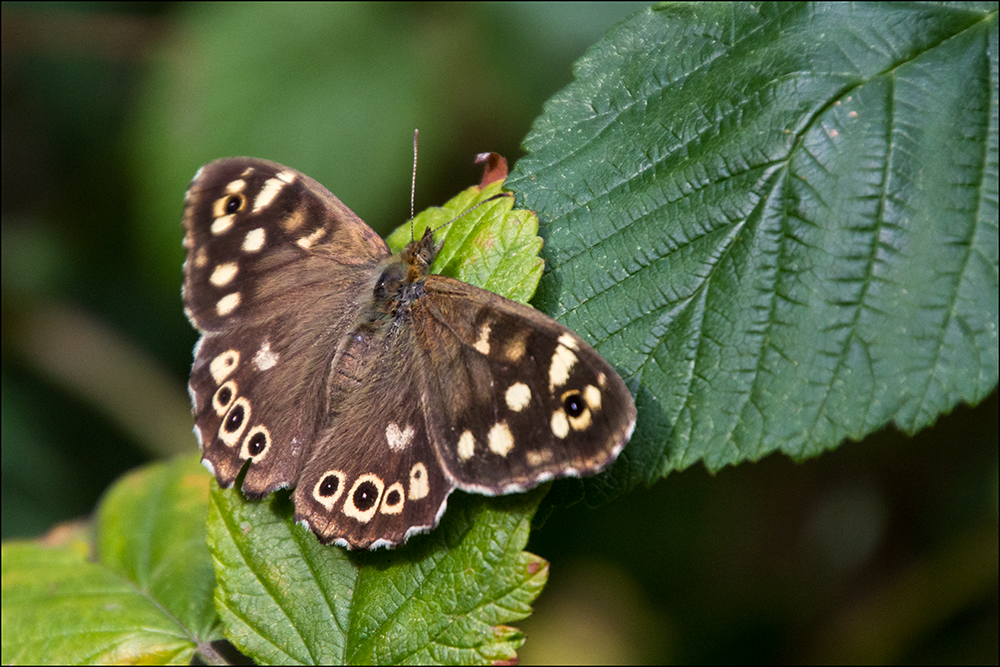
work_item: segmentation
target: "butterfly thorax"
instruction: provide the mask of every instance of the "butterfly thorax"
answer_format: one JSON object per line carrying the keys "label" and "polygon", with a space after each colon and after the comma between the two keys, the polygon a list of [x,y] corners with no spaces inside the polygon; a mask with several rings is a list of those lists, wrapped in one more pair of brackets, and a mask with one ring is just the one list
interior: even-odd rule
{"label": "butterfly thorax", "polygon": [[370,292],[371,296],[357,313],[355,321],[339,341],[329,368],[325,414],[327,424],[336,421],[353,393],[364,387],[366,379],[383,372],[388,368],[400,368],[400,337],[406,335],[413,305],[425,295],[424,283],[437,250],[428,229],[420,239],[409,243],[400,252],[383,258],[374,269]]}
{"label": "butterfly thorax", "polygon": [[400,253],[387,258],[380,263],[373,291],[372,305],[379,315],[387,315],[398,321],[407,317],[410,306],[423,295],[423,283],[429,272],[430,266],[437,251],[429,228],[420,239],[409,243]]}

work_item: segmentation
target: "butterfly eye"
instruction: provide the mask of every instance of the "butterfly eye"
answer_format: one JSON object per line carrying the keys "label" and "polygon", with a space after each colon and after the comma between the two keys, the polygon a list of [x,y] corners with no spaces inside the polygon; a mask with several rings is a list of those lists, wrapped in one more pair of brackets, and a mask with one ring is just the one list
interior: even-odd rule
{"label": "butterfly eye", "polygon": [[228,214],[232,214],[238,211],[243,207],[244,199],[242,195],[234,194],[227,199],[224,206],[225,212]]}
{"label": "butterfly eye", "polygon": [[571,417],[579,417],[585,409],[582,397],[579,393],[573,392],[566,396],[564,400],[564,408],[567,414]]}

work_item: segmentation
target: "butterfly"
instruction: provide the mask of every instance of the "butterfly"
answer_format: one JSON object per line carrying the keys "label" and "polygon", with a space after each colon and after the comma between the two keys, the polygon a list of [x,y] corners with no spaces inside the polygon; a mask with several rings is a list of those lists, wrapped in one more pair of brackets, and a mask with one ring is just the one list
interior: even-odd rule
{"label": "butterfly", "polygon": [[635,427],[636,409],[629,390],[614,369],[576,333],[536,310],[456,279],[429,273],[439,248],[429,229],[395,255],[368,225],[318,182],[293,169],[270,161],[236,156],[211,162],[198,170],[185,197],[183,299],[187,316],[202,335],[196,346],[189,385],[202,460],[224,489],[231,487],[245,468],[241,491],[252,500],[291,486],[296,520],[308,526],[321,541],[355,549],[394,547],[438,524],[452,490],[494,495],[522,492],[550,479],[593,474],[610,465],[628,441]]}

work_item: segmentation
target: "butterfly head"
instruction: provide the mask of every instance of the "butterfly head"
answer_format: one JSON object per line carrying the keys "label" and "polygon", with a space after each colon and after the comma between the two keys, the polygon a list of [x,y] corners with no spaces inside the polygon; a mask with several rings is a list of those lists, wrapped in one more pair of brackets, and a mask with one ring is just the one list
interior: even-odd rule
{"label": "butterfly head", "polygon": [[412,270],[420,272],[422,276],[412,276],[413,280],[427,274],[435,257],[442,247],[443,242],[435,244],[433,236],[433,230],[426,228],[419,240],[411,241],[400,253],[405,262],[413,268]]}

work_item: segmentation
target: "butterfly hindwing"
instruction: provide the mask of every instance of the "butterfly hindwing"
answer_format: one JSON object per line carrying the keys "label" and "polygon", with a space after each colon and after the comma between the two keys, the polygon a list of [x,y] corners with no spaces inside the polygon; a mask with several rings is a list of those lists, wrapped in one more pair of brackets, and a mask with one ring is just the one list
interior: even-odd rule
{"label": "butterfly hindwing", "polygon": [[[305,521],[324,543],[334,542],[356,549],[399,544],[413,534],[428,530],[438,523],[454,484],[446,475],[429,440],[418,380],[412,357],[405,348],[396,348],[399,354],[390,361],[372,357],[357,366],[365,380],[342,394],[329,429],[321,434],[313,453],[302,472],[293,496],[297,521]],[[407,337],[410,332],[396,332],[400,336]]]}

